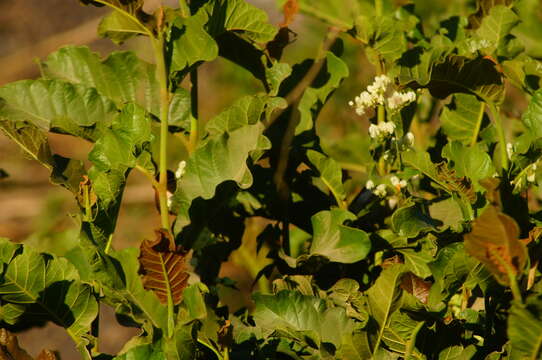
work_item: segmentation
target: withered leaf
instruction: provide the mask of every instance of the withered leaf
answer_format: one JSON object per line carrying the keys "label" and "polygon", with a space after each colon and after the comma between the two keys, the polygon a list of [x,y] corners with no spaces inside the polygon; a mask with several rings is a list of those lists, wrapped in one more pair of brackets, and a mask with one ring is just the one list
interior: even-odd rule
{"label": "withered leaf", "polygon": [[296,14],[298,13],[299,9],[299,5],[297,0],[287,0],[283,6],[284,20],[280,25],[281,29],[283,27],[288,27],[293,21]]}
{"label": "withered leaf", "polygon": [[466,251],[485,265],[492,273],[500,284],[509,285],[509,280],[505,265],[509,266],[515,275],[524,269],[527,257],[527,253],[525,245],[519,238],[520,231],[518,226],[514,219],[503,213],[493,206],[489,206],[474,222],[472,227],[472,231],[464,236]]}
{"label": "withered leaf", "polygon": [[142,276],[143,284],[145,289],[153,291],[162,303],[167,304],[169,293],[175,305],[181,303],[183,291],[187,285],[189,275],[186,271],[186,251],[180,246],[176,246],[172,237],[166,230],[157,230],[155,240],[145,240],[141,243],[139,260],[140,266],[139,272]]}
{"label": "withered leaf", "polygon": [[401,288],[414,296],[418,300],[423,304],[427,304],[429,294],[432,284],[430,281],[426,281],[415,275],[409,272],[402,277],[401,284]]}

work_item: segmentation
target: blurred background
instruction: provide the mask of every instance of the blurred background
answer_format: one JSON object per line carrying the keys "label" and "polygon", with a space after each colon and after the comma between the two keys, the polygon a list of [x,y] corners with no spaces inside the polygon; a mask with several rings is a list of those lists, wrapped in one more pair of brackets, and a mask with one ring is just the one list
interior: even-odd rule
{"label": "blurred background", "polygon": [[[109,41],[97,38],[96,28],[100,18],[108,9],[80,6],[77,0],[0,0],[0,86],[11,81],[39,77],[39,69],[34,59],[43,58],[63,45],[87,45],[105,57],[110,52],[119,48]],[[24,156],[17,146],[0,133],[0,168],[7,172],[8,177],[0,180],[0,236],[19,242],[31,243],[41,250],[61,254],[68,250],[79,230],[71,215],[76,211],[76,204],[68,191],[50,184],[48,170]],[[350,37],[342,36],[344,47],[343,60],[348,64],[350,75],[325,107],[318,120],[317,127],[325,150],[341,162],[343,168],[351,170],[352,179],[348,183],[350,193],[356,193],[365,179],[365,169],[359,164],[368,163],[367,119],[358,117],[347,105],[348,101],[361,92],[374,77],[374,68],[368,61],[360,46]],[[241,96],[265,90],[249,73],[221,58],[200,67],[200,120],[204,123]],[[154,194],[147,179],[135,172],[130,175],[124,196],[114,244],[118,248],[139,245],[142,239],[153,237],[153,229],[159,227],[159,219],[154,204]],[[250,294],[255,275],[253,266],[247,266],[249,260],[261,269],[266,263],[264,252],[255,257],[255,239],[266,223],[256,219],[248,223],[242,250],[233,253],[230,261],[222,266],[221,275],[236,281],[237,291],[224,286],[222,297],[232,312],[244,306],[250,307]],[[293,64],[316,55],[327,30],[325,25],[313,19],[298,14],[290,28],[296,33],[302,34],[284,53],[283,61]],[[58,350],[63,359],[78,359],[72,340],[54,325],[48,325],[43,329],[35,329],[18,334],[21,346],[34,356],[43,348]],[[100,352],[117,353],[128,339],[136,334],[135,330],[121,326],[116,322],[113,310],[104,306],[101,312],[100,333],[101,337]],[[473,10],[474,1],[416,1],[417,12],[424,17],[432,13],[435,26],[451,12],[467,14]],[[54,152],[67,157],[85,160],[92,144],[61,135],[51,135],[50,140]],[[282,14],[275,0],[248,0],[268,12],[271,24],[282,23]],[[144,41],[135,38],[123,45],[121,49],[135,51],[143,58],[151,62],[151,55]],[[182,145],[173,143],[173,151],[181,159],[184,155]],[[177,1],[164,0],[164,4],[174,5]]]}

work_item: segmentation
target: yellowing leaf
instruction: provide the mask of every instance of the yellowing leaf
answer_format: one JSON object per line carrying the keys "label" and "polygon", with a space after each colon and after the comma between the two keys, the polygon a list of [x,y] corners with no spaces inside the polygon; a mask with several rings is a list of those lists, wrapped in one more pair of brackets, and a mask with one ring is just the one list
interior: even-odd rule
{"label": "yellowing leaf", "polygon": [[505,285],[509,285],[509,279],[507,273],[507,267],[515,274],[521,271],[524,267],[526,263],[527,253],[525,245],[519,238],[520,231],[518,226],[514,220],[510,217],[501,212],[491,205],[483,212],[481,216],[474,221],[471,232],[464,237],[465,243],[465,248],[468,253],[483,263],[492,273],[501,284]]}

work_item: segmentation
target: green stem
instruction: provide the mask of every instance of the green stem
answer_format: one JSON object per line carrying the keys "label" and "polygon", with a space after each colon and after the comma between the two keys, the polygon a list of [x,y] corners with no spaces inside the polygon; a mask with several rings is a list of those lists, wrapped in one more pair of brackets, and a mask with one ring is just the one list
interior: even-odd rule
{"label": "green stem", "polygon": [[504,268],[507,274],[509,281],[514,300],[520,303],[523,303],[521,292],[518,285],[516,276],[511,266],[495,251],[490,251]]}
{"label": "green stem", "polygon": [[160,149],[159,172],[159,181],[157,189],[159,200],[161,220],[162,227],[170,232],[169,215],[169,210],[167,204],[167,152],[168,124],[168,119],[170,100],[170,96],[168,86],[168,78],[164,55],[164,40],[161,33],[158,39],[152,39],[157,69],[158,78],[160,86]]}
{"label": "green stem", "polygon": [[199,343],[203,345],[207,348],[211,350],[216,356],[218,360],[225,360],[225,358],[212,346],[206,342],[198,338],[197,341]]}
{"label": "green stem", "polygon": [[485,111],[485,106],[487,105],[483,102],[481,102],[476,124],[474,133],[473,134],[471,140],[470,145],[473,146],[477,143],[478,135],[479,134]]}
{"label": "green stem", "polygon": [[191,115],[190,128],[189,147],[189,151],[193,152],[196,147],[198,139],[198,116],[199,118],[198,109],[198,73],[196,68],[190,72],[191,89]]}
{"label": "green stem", "polygon": [[108,254],[110,252],[112,243],[113,235],[113,233],[109,235],[108,240],[106,244],[104,252],[106,253],[104,254]]}
{"label": "green stem", "polygon": [[496,128],[500,147],[501,158],[502,163],[502,167],[504,171],[508,170],[508,157],[506,147],[506,141],[503,124],[502,123],[499,112],[495,104],[491,103],[487,103],[489,108]]}
{"label": "green stem", "polygon": [[424,324],[423,320],[415,327],[407,344],[404,358],[405,360],[409,360],[410,357],[414,349],[415,344],[418,332],[420,331]]}
{"label": "green stem", "polygon": [[374,5],[375,3],[375,12],[377,17],[379,17],[383,15],[383,1],[381,0],[375,0]]}

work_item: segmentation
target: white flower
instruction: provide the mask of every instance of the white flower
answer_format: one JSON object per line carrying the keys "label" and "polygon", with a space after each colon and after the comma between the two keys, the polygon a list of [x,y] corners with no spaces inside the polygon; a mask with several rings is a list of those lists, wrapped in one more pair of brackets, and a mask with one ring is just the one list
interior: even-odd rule
{"label": "white flower", "polygon": [[414,144],[414,134],[412,132],[408,132],[405,136],[405,143],[411,146]]}
{"label": "white flower", "polygon": [[407,184],[406,180],[402,180],[398,178],[398,177],[394,175],[390,179],[391,184],[395,187],[399,189],[405,188],[407,185]]}
{"label": "white flower", "polygon": [[530,166],[530,167],[527,171],[527,178],[526,176],[527,182],[535,183],[536,177],[537,164],[535,163]]}
{"label": "white flower", "polygon": [[172,202],[172,198],[173,194],[169,192],[166,193],[167,199],[167,207],[170,208],[171,208]]}
{"label": "white flower", "polygon": [[380,136],[380,129],[377,125],[373,124],[371,124],[369,128],[369,134],[371,138],[376,138]]}
{"label": "white flower", "polygon": [[177,169],[175,173],[175,176],[178,181],[184,174],[185,173],[186,161],[182,160],[183,161],[180,161]]}
{"label": "white flower", "polygon": [[375,186],[374,182],[372,180],[368,180],[366,183],[365,188],[369,190],[373,189]]}
{"label": "white flower", "polygon": [[386,91],[387,86],[391,83],[391,79],[385,75],[381,75],[376,77],[373,83],[367,87],[367,90],[362,92],[352,101],[348,103],[351,107],[355,107],[356,113],[361,116],[366,112],[367,108],[373,107],[377,105],[383,105],[385,101],[384,94]]}
{"label": "white flower", "polygon": [[536,178],[536,174],[534,173],[532,173],[528,175],[526,179],[527,179],[528,182],[534,183]]}
{"label": "white flower", "polygon": [[512,156],[514,151],[514,147],[512,143],[507,143],[506,148],[507,154],[509,159],[511,159]]}
{"label": "white flower", "polygon": [[377,186],[374,192],[374,194],[380,197],[385,197],[386,195],[386,186],[385,184],[381,184]]}
{"label": "white flower", "polygon": [[405,93],[394,91],[394,92],[388,99],[388,106],[391,110],[395,110],[399,109],[403,107],[409,103],[414,101],[416,100],[416,96],[415,92],[411,91],[409,91]]}
{"label": "white flower", "polygon": [[382,133],[386,133],[390,135],[394,133],[396,125],[392,122],[384,122],[380,124],[379,125],[380,129]]}

